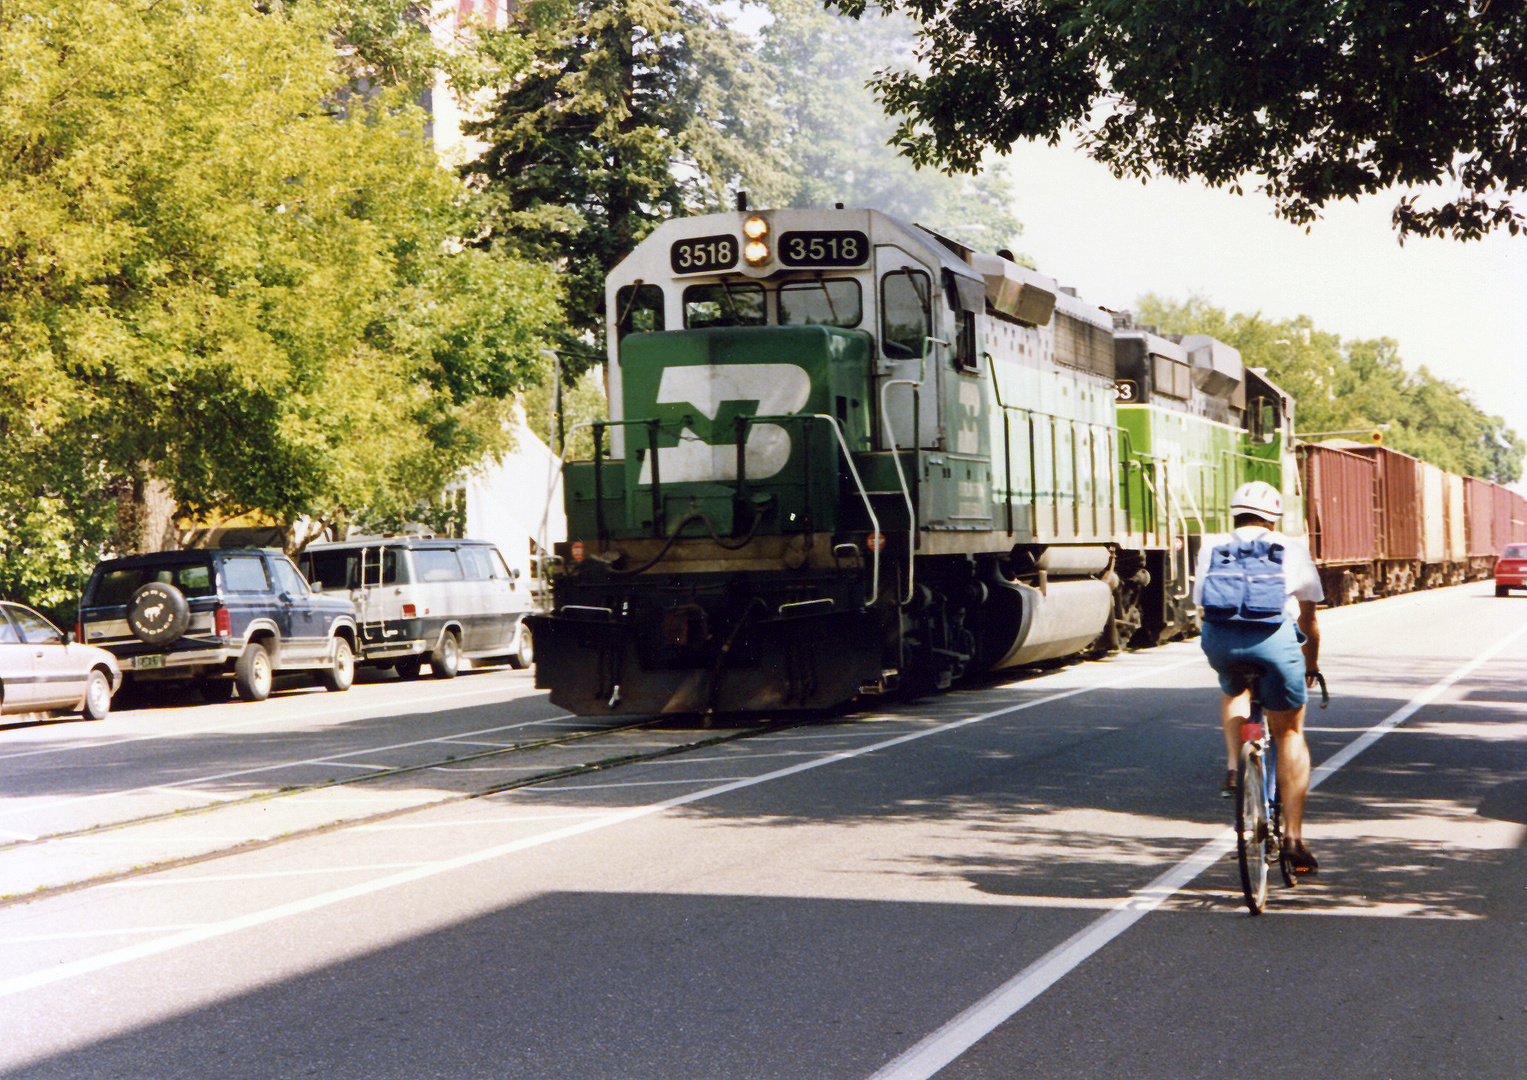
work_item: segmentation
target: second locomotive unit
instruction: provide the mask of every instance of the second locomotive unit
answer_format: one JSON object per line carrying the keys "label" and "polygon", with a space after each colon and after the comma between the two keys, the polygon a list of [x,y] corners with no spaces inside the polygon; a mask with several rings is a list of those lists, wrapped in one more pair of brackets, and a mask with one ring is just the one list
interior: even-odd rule
{"label": "second locomotive unit", "polygon": [[1230,527],[1224,507],[1240,482],[1262,478],[1294,493],[1291,400],[1212,338],[1168,339],[1058,288],[1054,279],[873,210],[740,210],[662,223],[606,279],[610,419],[594,425],[594,459],[563,466],[568,538],[550,562],[553,610],[530,618],[537,649],[537,682],[558,705],[580,715],[773,711],[834,706],[867,691],[939,689],[964,676],[1112,647],[1161,641],[1191,626],[1188,571],[1197,535]]}

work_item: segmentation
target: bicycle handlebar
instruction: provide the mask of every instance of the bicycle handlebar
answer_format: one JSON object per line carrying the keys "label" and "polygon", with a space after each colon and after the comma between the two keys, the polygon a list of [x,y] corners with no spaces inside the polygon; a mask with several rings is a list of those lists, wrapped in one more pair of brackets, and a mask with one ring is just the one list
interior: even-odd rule
{"label": "bicycle handlebar", "polygon": [[1329,695],[1325,678],[1319,670],[1306,673],[1306,681],[1314,680],[1319,685],[1321,693],[1321,703],[1320,707],[1323,709],[1327,708],[1329,701]]}

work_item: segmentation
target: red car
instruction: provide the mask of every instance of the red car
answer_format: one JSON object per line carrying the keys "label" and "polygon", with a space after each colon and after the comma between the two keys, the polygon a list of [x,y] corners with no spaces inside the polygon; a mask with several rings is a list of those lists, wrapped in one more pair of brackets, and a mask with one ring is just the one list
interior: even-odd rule
{"label": "red car", "polygon": [[1511,588],[1527,589],[1527,544],[1513,544],[1507,546],[1502,553],[1494,569],[1495,593],[1497,597],[1506,596]]}

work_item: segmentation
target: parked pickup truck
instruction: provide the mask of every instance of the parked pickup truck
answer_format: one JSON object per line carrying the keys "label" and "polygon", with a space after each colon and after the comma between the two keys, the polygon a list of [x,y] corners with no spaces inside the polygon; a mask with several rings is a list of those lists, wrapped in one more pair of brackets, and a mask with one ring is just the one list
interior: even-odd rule
{"label": "parked pickup truck", "polygon": [[81,641],[105,648],[118,658],[126,682],[179,681],[195,683],[207,701],[227,700],[235,689],[242,700],[259,701],[270,695],[275,674],[309,671],[330,691],[346,691],[353,681],[359,636],[353,603],[314,591],[291,560],[280,550],[229,549],[168,551],[106,560],[97,565],[81,592],[78,636]]}

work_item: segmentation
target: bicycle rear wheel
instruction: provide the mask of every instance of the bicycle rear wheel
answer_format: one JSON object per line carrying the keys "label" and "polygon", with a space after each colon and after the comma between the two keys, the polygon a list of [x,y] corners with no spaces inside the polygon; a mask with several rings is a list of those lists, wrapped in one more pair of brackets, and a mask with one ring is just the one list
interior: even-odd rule
{"label": "bicycle rear wheel", "polygon": [[1249,743],[1242,746],[1238,772],[1237,809],[1236,822],[1238,858],[1244,897],[1251,914],[1259,914],[1265,905],[1268,881],[1268,866],[1264,846],[1269,826],[1261,754]]}

